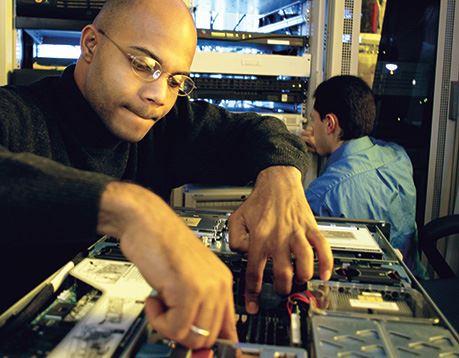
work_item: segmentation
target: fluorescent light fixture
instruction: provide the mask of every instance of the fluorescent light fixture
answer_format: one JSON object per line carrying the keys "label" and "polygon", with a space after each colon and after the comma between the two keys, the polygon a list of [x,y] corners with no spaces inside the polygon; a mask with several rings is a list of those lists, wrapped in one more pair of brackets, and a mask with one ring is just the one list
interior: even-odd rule
{"label": "fluorescent light fixture", "polygon": [[398,65],[391,63],[389,63],[385,65],[386,69],[392,72],[398,69]]}

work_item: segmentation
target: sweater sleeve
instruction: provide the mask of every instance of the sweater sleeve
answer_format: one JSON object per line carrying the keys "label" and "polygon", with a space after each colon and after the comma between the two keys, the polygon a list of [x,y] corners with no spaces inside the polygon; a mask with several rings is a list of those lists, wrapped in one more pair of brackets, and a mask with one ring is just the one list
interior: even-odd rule
{"label": "sweater sleeve", "polygon": [[252,113],[232,113],[220,107],[201,101],[190,102],[185,99],[179,99],[176,105],[155,133],[155,142],[163,144],[164,156],[167,160],[168,170],[178,182],[174,184],[192,183],[244,185],[256,179],[257,174],[262,170],[270,166],[278,165],[293,166],[297,168],[305,175],[309,159],[303,142],[299,137],[290,133],[282,122],[276,118]]}
{"label": "sweater sleeve", "polygon": [[[106,185],[112,178],[104,175],[71,168],[62,155],[65,151],[65,147],[59,139],[50,135],[50,123],[32,99],[26,101],[13,90],[0,88],[0,220],[2,231],[0,242],[6,246],[30,245],[34,240],[44,245],[75,243],[81,243],[82,249],[95,241],[100,197]],[[61,164],[57,159],[62,160]]]}
{"label": "sweater sleeve", "polygon": [[74,169],[45,158],[29,153],[13,153],[0,146],[0,215],[2,223],[2,236],[9,245],[21,245],[23,240],[29,240],[33,237],[38,238],[43,241],[52,241],[59,237],[60,243],[71,242],[92,243],[96,235],[96,228],[100,197],[107,183],[113,179],[104,175]]}

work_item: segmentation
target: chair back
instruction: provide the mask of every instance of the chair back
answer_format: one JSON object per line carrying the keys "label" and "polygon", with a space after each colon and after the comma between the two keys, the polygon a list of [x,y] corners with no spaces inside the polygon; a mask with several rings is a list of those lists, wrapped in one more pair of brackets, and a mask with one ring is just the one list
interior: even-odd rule
{"label": "chair back", "polygon": [[456,277],[456,275],[440,252],[437,247],[437,242],[438,240],[454,234],[459,234],[459,215],[449,215],[444,217],[438,218],[431,221],[422,228],[419,233],[419,242],[420,248],[427,258],[429,263],[441,278],[449,278]]}

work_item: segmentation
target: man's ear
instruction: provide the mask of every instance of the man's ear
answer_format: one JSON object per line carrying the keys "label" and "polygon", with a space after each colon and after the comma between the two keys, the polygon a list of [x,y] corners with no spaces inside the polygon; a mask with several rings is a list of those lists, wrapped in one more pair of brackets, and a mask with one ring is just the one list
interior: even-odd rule
{"label": "man's ear", "polygon": [[96,29],[91,25],[87,25],[81,32],[80,46],[81,52],[81,57],[88,63],[92,62],[95,52],[97,44],[98,38]]}
{"label": "man's ear", "polygon": [[338,117],[333,113],[327,113],[324,120],[327,120],[327,134],[332,134],[336,132],[340,129]]}

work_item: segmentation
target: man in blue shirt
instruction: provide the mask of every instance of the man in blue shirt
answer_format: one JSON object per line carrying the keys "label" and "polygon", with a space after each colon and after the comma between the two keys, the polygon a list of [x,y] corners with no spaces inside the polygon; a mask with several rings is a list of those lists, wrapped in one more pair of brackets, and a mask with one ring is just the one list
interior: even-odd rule
{"label": "man in blue shirt", "polygon": [[303,138],[311,151],[328,158],[319,176],[309,186],[306,191],[306,197],[315,215],[322,216],[385,220],[391,224],[390,240],[392,245],[401,251],[405,262],[414,274],[422,275],[417,252],[415,213],[416,203],[416,190],[413,180],[413,171],[411,162],[404,149],[399,145],[375,139],[367,136],[373,129],[376,113],[374,98],[371,90],[363,80],[354,76],[336,76],[320,84],[314,94],[315,99],[314,108],[310,116],[311,125],[303,132]]}

